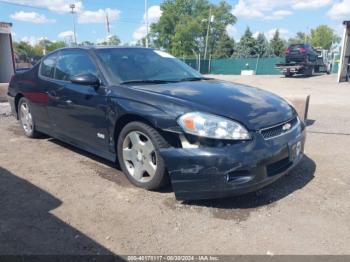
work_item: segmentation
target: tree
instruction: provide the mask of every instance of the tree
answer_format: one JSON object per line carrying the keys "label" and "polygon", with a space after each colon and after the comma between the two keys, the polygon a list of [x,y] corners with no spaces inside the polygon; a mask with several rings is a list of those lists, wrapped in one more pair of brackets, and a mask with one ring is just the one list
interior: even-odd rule
{"label": "tree", "polygon": [[340,40],[339,36],[336,35],[333,29],[326,25],[321,25],[316,28],[311,30],[311,43],[313,47],[318,47],[320,48],[329,50],[332,45],[332,43],[338,43]]}
{"label": "tree", "polygon": [[42,39],[37,43],[33,46],[26,42],[22,41],[18,43],[19,42],[14,42],[13,45],[15,51],[22,62],[27,62],[34,63],[37,61],[44,55],[59,48],[62,48],[66,46],[64,42],[60,41],[55,42],[51,42],[51,41],[46,39]]}
{"label": "tree", "polygon": [[245,32],[241,38],[239,43],[237,47],[236,53],[233,55],[236,57],[242,57],[246,58],[249,57],[253,57],[257,56],[258,52],[257,44],[257,40],[254,38],[252,33],[249,27],[248,26]]}
{"label": "tree", "polygon": [[122,42],[121,41],[116,35],[111,35],[113,36],[109,36],[108,39],[97,44],[102,45],[118,45]]}
{"label": "tree", "polygon": [[94,45],[94,43],[89,41],[83,41],[83,43],[82,41],[80,45],[86,46],[90,46]]}
{"label": "tree", "polygon": [[268,41],[263,33],[259,33],[256,40],[256,50],[259,57],[265,57],[270,56],[271,52],[270,46]]}
{"label": "tree", "polygon": [[66,47],[66,43],[62,41],[57,41],[53,42],[50,42],[46,47],[47,52],[49,52],[53,51],[57,49]]}
{"label": "tree", "polygon": [[108,40],[110,46],[111,45],[118,45],[122,42],[121,41],[116,35],[111,35],[113,36],[110,36]]}
{"label": "tree", "polygon": [[226,29],[227,25],[232,25],[236,22],[236,18],[231,12],[232,7],[227,2],[223,1],[218,4],[210,4],[208,0],[166,0],[161,5],[162,15],[158,22],[151,25],[150,36],[150,40],[155,47],[164,49],[176,56],[193,56],[194,52],[204,54],[208,24],[210,22],[210,28],[208,42],[208,54],[212,53],[214,48],[221,39],[227,34]]}
{"label": "tree", "polygon": [[235,43],[234,39],[229,37],[227,34],[223,34],[221,38],[218,41],[216,46],[213,51],[213,58],[229,58],[233,55],[235,47]]}
{"label": "tree", "polygon": [[43,39],[41,40],[33,46],[32,45],[33,50],[33,54],[31,58],[35,58],[35,61],[44,55],[45,55],[45,49],[47,44],[51,43],[50,41],[46,39]]}
{"label": "tree", "polygon": [[26,42],[22,41],[18,42],[14,42],[13,45],[14,49],[18,55],[20,60],[24,61],[25,62],[29,62],[34,55],[35,57],[35,52],[32,46]]}
{"label": "tree", "polygon": [[310,41],[310,35],[306,33],[302,32],[297,32],[296,36],[292,38],[289,38],[288,41],[288,45],[296,44],[300,44],[309,43]]}
{"label": "tree", "polygon": [[275,32],[273,37],[270,42],[271,47],[275,56],[282,56],[284,53],[286,46],[286,44],[284,40],[280,38],[280,34],[278,28]]}
{"label": "tree", "polygon": [[208,52],[209,54],[214,53],[217,46],[222,45],[227,45],[225,49],[228,55],[232,56],[233,49],[235,44],[233,39],[228,36],[227,30],[227,26],[232,25],[237,21],[236,17],[231,14],[232,6],[227,3],[226,1],[222,1],[217,5],[211,8],[211,13],[213,18],[214,18],[210,25],[209,41]]}

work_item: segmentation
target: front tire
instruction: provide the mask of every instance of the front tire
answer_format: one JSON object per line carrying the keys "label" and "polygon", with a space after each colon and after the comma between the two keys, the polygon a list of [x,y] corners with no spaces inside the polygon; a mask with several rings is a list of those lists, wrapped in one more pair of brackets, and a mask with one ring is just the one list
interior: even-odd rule
{"label": "front tire", "polygon": [[34,118],[31,111],[31,106],[29,102],[26,98],[22,97],[19,101],[17,110],[20,122],[25,135],[30,138],[35,138],[39,136],[39,134],[36,129],[35,127],[35,123]]}
{"label": "front tire", "polygon": [[150,190],[157,190],[167,184],[168,180],[168,175],[165,167],[165,163],[160,154],[158,149],[169,147],[169,145],[159,133],[159,132],[150,126],[141,122],[131,122],[125,126],[120,133],[117,144],[117,153],[121,169],[131,182],[136,186]]}

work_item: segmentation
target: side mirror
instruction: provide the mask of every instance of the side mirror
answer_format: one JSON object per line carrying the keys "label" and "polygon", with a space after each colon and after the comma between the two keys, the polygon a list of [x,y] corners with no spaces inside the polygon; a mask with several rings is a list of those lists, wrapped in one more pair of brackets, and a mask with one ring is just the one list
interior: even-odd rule
{"label": "side mirror", "polygon": [[81,74],[73,76],[70,79],[71,82],[77,84],[90,86],[99,87],[100,85],[100,79],[96,76],[90,73],[83,73],[85,74]]}

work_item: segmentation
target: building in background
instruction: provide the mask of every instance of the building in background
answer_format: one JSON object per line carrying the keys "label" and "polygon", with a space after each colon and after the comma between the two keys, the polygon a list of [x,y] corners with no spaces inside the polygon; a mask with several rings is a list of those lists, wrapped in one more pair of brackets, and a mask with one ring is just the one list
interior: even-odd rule
{"label": "building in background", "polygon": [[12,24],[10,23],[0,22],[0,83],[8,83],[15,70],[14,55],[13,51],[12,42],[11,32]]}

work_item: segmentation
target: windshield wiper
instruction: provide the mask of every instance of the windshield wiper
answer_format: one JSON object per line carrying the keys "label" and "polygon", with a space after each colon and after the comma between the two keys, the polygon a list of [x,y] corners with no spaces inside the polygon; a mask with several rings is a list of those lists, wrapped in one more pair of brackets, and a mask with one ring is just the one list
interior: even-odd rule
{"label": "windshield wiper", "polygon": [[201,77],[187,77],[189,78],[184,78],[180,80],[180,82],[189,81],[196,81],[209,80],[213,80],[213,78]]}
{"label": "windshield wiper", "polygon": [[142,83],[149,84],[147,83],[154,84],[158,84],[169,83],[176,82],[178,81],[164,80],[153,79],[155,80],[148,79],[150,80],[144,79],[146,80],[131,80],[122,82],[119,84],[136,84],[140,83],[141,85]]}

